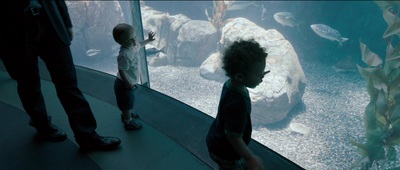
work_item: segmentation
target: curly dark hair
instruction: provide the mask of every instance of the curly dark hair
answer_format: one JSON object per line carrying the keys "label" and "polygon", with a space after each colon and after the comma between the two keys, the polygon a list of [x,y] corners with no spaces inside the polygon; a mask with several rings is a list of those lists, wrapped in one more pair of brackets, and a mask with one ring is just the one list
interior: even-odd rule
{"label": "curly dark hair", "polygon": [[245,73],[250,68],[253,63],[260,61],[265,60],[268,54],[265,52],[265,48],[261,47],[260,44],[253,39],[247,40],[242,40],[242,39],[232,43],[229,47],[225,49],[223,58],[222,59],[223,65],[222,67],[225,71],[227,76],[230,77],[237,73]]}

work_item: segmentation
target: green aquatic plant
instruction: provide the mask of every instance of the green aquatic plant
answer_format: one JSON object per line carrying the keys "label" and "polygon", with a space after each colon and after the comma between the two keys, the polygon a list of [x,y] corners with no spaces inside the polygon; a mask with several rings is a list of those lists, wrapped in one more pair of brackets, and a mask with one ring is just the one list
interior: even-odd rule
{"label": "green aquatic plant", "polygon": [[[356,146],[360,154],[361,158],[355,162],[351,168],[360,167],[363,169],[369,169],[375,166],[378,169],[400,169],[398,158],[398,152],[400,141],[400,43],[393,47],[392,44],[394,36],[400,34],[400,21],[397,16],[393,11],[394,8],[389,8],[386,6],[382,8],[384,17],[388,24],[388,28],[385,32],[383,36],[388,45],[387,46],[385,59],[383,60],[376,54],[370,50],[366,45],[360,42],[362,60],[368,66],[364,67],[357,65],[359,73],[367,80],[367,91],[370,97],[370,102],[366,107],[364,113],[364,121],[366,128],[366,139],[365,143],[361,143],[354,141],[349,141]],[[392,19],[391,21],[388,16]]]}
{"label": "green aquatic plant", "polygon": [[242,10],[251,6],[259,8],[255,1],[244,1],[228,0],[230,1],[224,0],[213,0],[212,16],[210,15],[209,14],[207,9],[205,9],[205,14],[208,20],[211,24],[217,31],[217,36],[219,37],[219,41],[217,43],[217,51],[222,52],[224,47],[224,36],[223,27],[228,23],[234,19],[232,18],[225,19],[225,16],[228,11]]}
{"label": "green aquatic plant", "polygon": [[226,1],[214,0],[213,2],[212,17],[209,16],[207,9],[205,9],[205,14],[207,17],[209,22],[218,30],[219,30],[229,21],[224,19],[226,13],[229,9],[229,8],[233,3],[235,1]]}
{"label": "green aquatic plant", "polygon": [[205,15],[207,16],[208,20],[217,31],[217,35],[220,39],[217,43],[217,51],[218,51],[222,52],[223,40],[222,28],[232,19],[226,19],[224,18],[226,13],[229,9],[229,8],[233,3],[235,1],[226,1],[214,0],[213,3],[212,17],[208,14],[208,10],[206,8],[205,11]]}

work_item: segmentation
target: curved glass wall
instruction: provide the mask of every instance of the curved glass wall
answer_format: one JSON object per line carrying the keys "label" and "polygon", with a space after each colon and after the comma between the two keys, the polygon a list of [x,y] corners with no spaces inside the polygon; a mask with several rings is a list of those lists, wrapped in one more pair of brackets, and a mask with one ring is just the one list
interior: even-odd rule
{"label": "curved glass wall", "polygon": [[[140,14],[140,8],[139,1],[66,1],[70,15],[73,25],[74,37],[71,46],[72,53],[74,58],[75,64],[102,71],[109,74],[116,75],[117,67],[116,58],[118,54],[120,46],[115,42],[112,36],[112,30],[114,26],[120,23],[126,23],[130,24],[135,28],[138,41],[143,40],[143,33],[141,23],[142,23],[140,15],[131,15],[134,14]],[[149,85],[147,65],[145,58],[145,50],[141,48],[140,55],[140,74],[141,72],[140,80],[141,84]]]}
{"label": "curved glass wall", "polygon": [[[225,47],[238,38],[255,38],[269,53],[266,68],[272,71],[264,79],[262,84],[254,89],[250,89],[253,106],[252,118],[254,126],[252,138],[256,140],[303,167],[307,169],[347,169],[356,168],[387,169],[399,166],[397,156],[400,130],[399,113],[399,81],[398,33],[398,2],[390,1],[268,1],[140,1],[141,21],[131,18],[131,12],[136,13],[139,2],[117,1],[67,1],[74,26],[75,36],[72,46],[76,64],[100,70],[115,75],[118,46],[112,38],[111,30],[117,23],[124,22],[136,25],[141,22],[143,26],[143,38],[147,38],[147,33],[154,30],[157,39],[146,47],[148,71],[152,89],[162,92],[198,109],[215,118],[223,82],[227,79],[221,69],[220,61],[221,53]],[[143,77],[147,77],[147,68],[142,68]]]}

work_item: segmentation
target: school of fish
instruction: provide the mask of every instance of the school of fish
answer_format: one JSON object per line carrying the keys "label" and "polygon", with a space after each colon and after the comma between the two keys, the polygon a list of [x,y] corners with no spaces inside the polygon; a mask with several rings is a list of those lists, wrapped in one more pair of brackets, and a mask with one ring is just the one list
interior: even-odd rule
{"label": "school of fish", "polygon": [[[348,40],[348,38],[342,37],[340,33],[335,29],[325,24],[317,23],[319,24],[311,24],[310,27],[319,37],[333,41],[337,41],[340,46],[342,46],[344,42]],[[231,6],[229,6],[228,11],[237,10],[239,10],[250,7],[254,7],[261,8],[261,20],[265,20],[267,17],[267,7],[262,2],[261,7],[258,5],[253,1],[233,1],[232,3],[231,1]],[[274,20],[283,26],[294,27],[296,27],[299,31],[299,26],[300,22],[296,19],[292,13],[283,11],[284,12],[276,12],[273,16]]]}
{"label": "school of fish", "polygon": [[[322,38],[324,38],[332,41],[336,41],[338,42],[340,46],[342,46],[344,42],[348,40],[348,38],[342,37],[340,33],[336,30],[329,26],[324,24],[311,24],[310,27],[316,34]],[[275,20],[283,26],[296,27],[300,24],[299,23],[293,15],[289,12],[278,12],[273,15],[273,16]]]}

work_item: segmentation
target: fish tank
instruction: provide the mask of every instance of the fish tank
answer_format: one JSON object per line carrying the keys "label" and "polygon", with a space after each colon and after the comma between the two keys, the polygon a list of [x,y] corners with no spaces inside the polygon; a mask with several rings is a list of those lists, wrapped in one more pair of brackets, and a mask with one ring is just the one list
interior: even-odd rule
{"label": "fish tank", "polygon": [[146,39],[150,31],[155,32],[155,39],[142,50],[140,61],[141,83],[153,89],[185,103],[215,118],[223,83],[228,79],[221,68],[221,59],[225,48],[237,39],[255,39],[268,53],[266,69],[272,71],[265,76],[262,83],[254,89],[249,89],[252,105],[253,139],[268,147],[306,169],[324,170],[339,169],[392,169],[399,168],[400,118],[400,54],[399,37],[400,33],[399,2],[391,1],[67,1],[74,28],[75,37],[71,45],[75,64],[104,72],[113,75],[117,73],[116,57],[120,47],[112,38],[112,28],[119,23],[128,23],[133,25],[138,33],[138,40]]}

